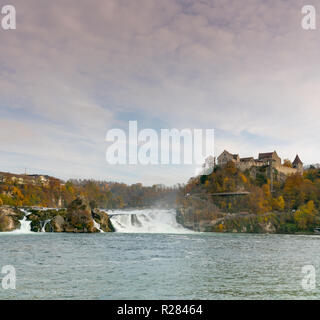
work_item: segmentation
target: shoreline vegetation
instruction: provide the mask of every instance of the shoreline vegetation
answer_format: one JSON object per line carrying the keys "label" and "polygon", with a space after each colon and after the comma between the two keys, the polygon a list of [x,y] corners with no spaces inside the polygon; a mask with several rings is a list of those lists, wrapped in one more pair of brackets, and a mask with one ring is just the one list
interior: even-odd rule
{"label": "shoreline vegetation", "polygon": [[[216,166],[211,174],[194,177],[185,185],[170,188],[160,185],[145,187],[140,184],[128,185],[120,183],[89,180],[71,180],[64,182],[53,177],[37,175],[17,175],[9,173],[0,173],[0,231],[12,231],[20,228],[20,221],[25,217],[30,223],[31,231],[62,232],[112,232],[114,229],[107,213],[96,208],[102,208],[127,210],[146,207],[176,208],[178,223],[191,230],[205,232],[308,234],[314,234],[314,229],[320,226],[320,168],[311,167],[303,172],[289,175],[284,179],[273,177],[271,186],[267,168],[254,168],[244,171],[240,170],[231,162],[222,167]],[[21,208],[28,211],[27,217]]]}
{"label": "shoreline vegetation", "polygon": [[144,186],[140,183],[129,185],[128,184],[109,181],[81,180],[71,179],[66,182],[56,178],[45,175],[29,175],[15,174],[4,172],[0,172],[0,205],[7,205],[15,207],[31,207],[66,208],[78,195],[84,198],[88,201],[91,208],[119,209],[149,207],[153,205],[172,206],[175,202],[176,194],[179,187],[167,187],[160,184],[156,184],[152,186]]}

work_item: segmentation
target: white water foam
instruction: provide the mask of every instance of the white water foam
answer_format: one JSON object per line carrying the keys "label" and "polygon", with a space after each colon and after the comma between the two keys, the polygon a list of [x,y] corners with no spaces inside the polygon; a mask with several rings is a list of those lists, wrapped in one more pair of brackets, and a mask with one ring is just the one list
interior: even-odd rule
{"label": "white water foam", "polygon": [[47,224],[48,223],[52,220],[50,219],[46,220],[45,220],[41,230],[41,232],[46,232],[45,229],[45,228]]}
{"label": "white water foam", "polygon": [[11,232],[14,233],[22,233],[20,234],[32,233],[31,228],[31,221],[28,221],[26,217],[32,213],[24,209],[20,209],[25,215],[22,220],[19,220],[20,224],[20,229],[18,229]]}
{"label": "white water foam", "polygon": [[93,219],[94,227],[102,233],[104,233],[104,232],[101,228],[100,224],[98,223]]}
{"label": "white water foam", "polygon": [[129,233],[193,233],[193,231],[186,229],[176,221],[176,213],[174,209],[144,209],[140,210],[120,210],[108,211],[111,216],[110,219],[114,227],[116,232]]}

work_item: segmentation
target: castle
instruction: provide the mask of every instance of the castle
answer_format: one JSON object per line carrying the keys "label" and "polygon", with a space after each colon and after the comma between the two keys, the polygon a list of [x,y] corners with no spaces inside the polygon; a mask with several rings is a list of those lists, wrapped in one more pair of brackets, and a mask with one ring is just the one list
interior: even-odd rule
{"label": "castle", "polygon": [[244,171],[253,167],[260,167],[268,165],[268,166],[272,165],[272,167],[282,174],[287,175],[294,174],[298,172],[303,174],[303,164],[298,155],[297,154],[291,166],[286,165],[282,164],[281,158],[277,155],[276,151],[272,152],[264,153],[259,153],[258,159],[254,159],[254,157],[239,158],[239,154],[232,154],[225,150],[217,157],[219,167],[222,166],[231,161],[231,162],[235,163],[236,167],[243,171]]}

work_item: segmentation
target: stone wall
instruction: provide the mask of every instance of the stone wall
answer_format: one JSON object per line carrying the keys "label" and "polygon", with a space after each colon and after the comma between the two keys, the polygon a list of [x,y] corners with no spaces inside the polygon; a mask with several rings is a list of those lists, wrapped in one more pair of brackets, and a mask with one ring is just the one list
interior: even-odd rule
{"label": "stone wall", "polygon": [[294,174],[297,173],[298,170],[294,168],[287,167],[282,165],[276,165],[278,166],[274,166],[274,167],[277,171],[282,173],[286,175]]}
{"label": "stone wall", "polygon": [[236,163],[236,167],[240,169],[242,171],[244,171],[253,167],[260,167],[264,165],[265,164],[261,162],[257,162],[253,160],[251,161],[243,161]]}

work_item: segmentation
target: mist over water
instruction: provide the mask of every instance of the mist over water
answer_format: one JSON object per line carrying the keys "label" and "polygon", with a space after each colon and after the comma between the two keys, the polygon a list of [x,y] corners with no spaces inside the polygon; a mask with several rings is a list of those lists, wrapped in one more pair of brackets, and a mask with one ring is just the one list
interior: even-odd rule
{"label": "mist over water", "polygon": [[191,231],[178,224],[176,220],[176,213],[174,209],[145,209],[141,210],[120,210],[108,211],[111,216],[111,221],[116,231],[116,232],[129,233],[191,233]]}

